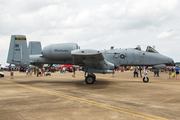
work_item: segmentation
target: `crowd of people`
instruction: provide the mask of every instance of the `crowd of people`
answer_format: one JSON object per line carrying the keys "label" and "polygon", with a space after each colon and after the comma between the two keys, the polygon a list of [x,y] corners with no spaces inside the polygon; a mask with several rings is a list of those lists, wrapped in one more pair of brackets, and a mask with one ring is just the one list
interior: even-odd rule
{"label": "crowd of people", "polygon": [[26,73],[26,77],[29,77],[33,75],[34,72],[34,75],[37,75],[37,77],[45,76],[52,75],[48,72],[52,72],[59,71],[60,73],[73,72],[72,78],[73,77],[75,77],[75,73],[76,69],[75,67],[70,68],[66,67],[61,68],[57,69],[56,69],[53,67],[41,67],[43,68],[37,67],[32,67],[22,68],[22,67],[17,70],[17,71],[21,72],[25,72]]}
{"label": "crowd of people", "polygon": [[[150,72],[154,72],[154,77],[159,77],[159,72],[165,71],[166,73],[169,72],[170,76],[172,76],[174,78],[179,79],[179,73],[180,67],[178,66],[169,66],[164,69],[159,69],[151,67],[146,68],[148,67],[145,68],[145,69],[148,73],[149,70]],[[132,66],[130,67],[121,67],[117,69],[115,69],[115,71],[119,71],[123,72],[126,71],[133,71],[133,77],[139,77],[140,74],[141,76],[142,67],[138,66]],[[113,71],[112,76],[114,76],[114,72]]]}
{"label": "crowd of people", "polygon": [[[73,72],[72,77],[75,77],[75,72],[78,68],[74,67],[76,66],[72,66],[70,67],[41,67],[43,68],[39,67],[30,67],[24,68],[20,67],[12,68],[8,68],[9,71],[15,71],[24,72],[26,73],[26,77],[29,77],[33,75],[33,73],[38,77],[50,75],[52,75],[48,72],[52,72],[59,71],[60,73]],[[130,66],[132,67],[119,67],[117,70],[116,68],[112,74],[112,77],[114,77],[115,70],[116,71],[122,71],[120,72],[129,71],[133,71],[133,77],[139,77],[139,75],[141,75],[142,68],[138,66],[139,67],[135,66],[136,67]],[[177,66],[170,66],[163,69],[163,71],[168,72],[169,72],[169,78],[174,78],[179,79],[179,72],[180,68]],[[162,71],[162,69],[159,69],[150,67],[145,69],[148,71],[150,71],[154,72],[154,77],[159,77],[159,71]],[[11,72],[10,75],[13,76],[13,72]],[[2,72],[2,69],[1,70]],[[45,73],[46,72],[48,73]]]}
{"label": "crowd of people", "polygon": [[42,68],[36,67],[29,67],[25,68],[20,68],[19,72],[25,72],[26,73],[26,77],[32,76],[34,72],[34,75],[37,75],[37,77],[42,76],[44,75],[45,77],[45,69],[43,66]]}

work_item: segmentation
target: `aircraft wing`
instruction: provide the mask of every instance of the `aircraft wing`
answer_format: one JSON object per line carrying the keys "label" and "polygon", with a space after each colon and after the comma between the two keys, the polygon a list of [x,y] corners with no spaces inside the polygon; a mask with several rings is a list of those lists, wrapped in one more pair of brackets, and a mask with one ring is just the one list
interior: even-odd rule
{"label": "aircraft wing", "polygon": [[114,69],[114,64],[111,63],[106,60],[100,51],[89,49],[77,49],[79,50],[74,50],[71,52],[73,59],[74,64],[77,65],[83,66],[84,68],[88,69],[87,72],[91,72],[90,71],[94,73],[96,72],[97,74],[97,69],[101,74],[101,72],[103,73],[108,70],[113,69]]}

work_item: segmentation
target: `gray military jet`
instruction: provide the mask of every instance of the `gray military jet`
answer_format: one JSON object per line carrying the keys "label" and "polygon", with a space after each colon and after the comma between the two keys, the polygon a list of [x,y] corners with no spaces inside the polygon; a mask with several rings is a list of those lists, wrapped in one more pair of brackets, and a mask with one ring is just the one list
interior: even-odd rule
{"label": "gray military jet", "polygon": [[[42,50],[40,42],[34,41],[29,42],[29,48],[27,48],[26,36],[22,35],[13,35],[12,34],[11,39],[7,61],[7,63],[14,64],[20,66],[26,67],[30,65],[41,66],[44,64],[64,64],[77,65],[82,66],[82,69],[85,73],[85,82],[88,84],[93,84],[96,78],[97,77],[93,74],[96,73],[101,73],[103,74],[112,73],[114,69],[115,69],[121,66],[152,66],[158,68],[165,68],[167,64],[168,65],[170,66],[175,64],[174,63],[173,59],[160,54],[153,48],[149,46],[147,46],[146,50],[142,51],[140,46],[134,47],[136,48],[118,49],[103,50],[83,49],[79,49],[79,46],[75,43],[52,44],[45,47]],[[149,78],[145,75],[144,79],[143,77],[143,82],[148,82]]]}

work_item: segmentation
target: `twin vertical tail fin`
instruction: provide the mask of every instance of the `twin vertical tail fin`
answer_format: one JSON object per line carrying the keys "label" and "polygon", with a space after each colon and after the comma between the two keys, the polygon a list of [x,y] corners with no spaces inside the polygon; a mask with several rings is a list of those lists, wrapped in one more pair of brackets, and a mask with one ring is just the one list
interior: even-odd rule
{"label": "twin vertical tail fin", "polygon": [[27,46],[26,36],[22,35],[11,35],[11,39],[9,49],[7,61],[7,63],[14,64],[18,66],[25,67],[29,66],[30,65],[30,61],[29,54]]}
{"label": "twin vertical tail fin", "polygon": [[29,55],[33,55],[42,54],[42,50],[41,43],[38,41],[30,41],[29,44],[29,48],[28,46],[29,51]]}

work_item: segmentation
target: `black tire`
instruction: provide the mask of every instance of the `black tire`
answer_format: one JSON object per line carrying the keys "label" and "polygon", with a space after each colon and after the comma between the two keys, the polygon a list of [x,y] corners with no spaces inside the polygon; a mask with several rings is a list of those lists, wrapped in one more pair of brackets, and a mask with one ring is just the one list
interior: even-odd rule
{"label": "black tire", "polygon": [[94,77],[92,75],[88,75],[85,80],[86,83],[89,84],[93,84],[95,80],[94,81]]}
{"label": "black tire", "polygon": [[1,74],[0,77],[4,77],[5,76]]}
{"label": "black tire", "polygon": [[91,73],[90,76],[92,76],[95,81],[96,79],[96,78],[95,74]]}
{"label": "black tire", "polygon": [[147,77],[146,76],[146,80],[144,76],[143,81],[144,82],[146,83],[149,82],[149,78]]}

